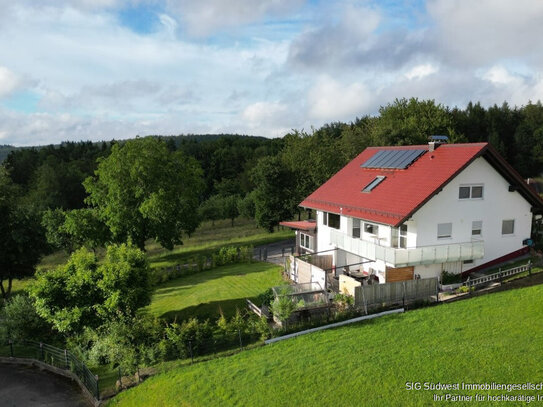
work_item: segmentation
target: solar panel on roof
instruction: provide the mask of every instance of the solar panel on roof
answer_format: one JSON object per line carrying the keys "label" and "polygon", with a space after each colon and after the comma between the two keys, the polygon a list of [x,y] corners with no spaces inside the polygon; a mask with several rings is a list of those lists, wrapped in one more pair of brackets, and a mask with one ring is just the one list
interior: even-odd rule
{"label": "solar panel on roof", "polygon": [[406,168],[423,154],[427,151],[425,150],[410,149],[400,150],[396,149],[394,150],[380,150],[364,163],[360,167],[367,168],[379,168],[402,169]]}

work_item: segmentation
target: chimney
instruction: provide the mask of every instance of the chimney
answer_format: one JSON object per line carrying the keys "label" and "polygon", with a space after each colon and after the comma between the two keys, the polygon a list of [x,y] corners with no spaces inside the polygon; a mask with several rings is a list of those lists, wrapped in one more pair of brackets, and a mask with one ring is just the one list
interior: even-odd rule
{"label": "chimney", "polygon": [[444,135],[432,135],[428,137],[429,143],[429,152],[433,152],[436,149],[442,144],[447,144],[448,142],[448,137]]}

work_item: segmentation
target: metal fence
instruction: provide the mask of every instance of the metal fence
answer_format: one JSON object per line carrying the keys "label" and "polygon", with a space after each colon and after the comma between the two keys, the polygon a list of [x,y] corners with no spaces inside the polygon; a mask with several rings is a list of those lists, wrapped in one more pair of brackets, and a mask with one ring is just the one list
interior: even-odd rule
{"label": "metal fence", "polygon": [[418,301],[434,302],[438,301],[438,278],[428,278],[383,284],[362,285],[355,288],[355,307],[364,309],[367,314],[372,309],[397,305],[405,306]]}
{"label": "metal fence", "polygon": [[469,288],[476,287],[476,286],[489,283],[496,281],[502,282],[505,278],[528,271],[529,274],[531,274],[532,265],[530,261],[525,265],[516,267],[505,270],[501,270],[496,273],[491,274],[475,278],[469,277],[465,284]]}
{"label": "metal fence", "polygon": [[99,378],[92,373],[85,364],[80,361],[69,351],[65,349],[61,349],[44,343],[28,340],[20,341],[8,341],[9,352],[9,356],[13,358],[24,358],[35,359],[57,368],[69,371],[76,375],[92,396],[98,400],[100,399]]}

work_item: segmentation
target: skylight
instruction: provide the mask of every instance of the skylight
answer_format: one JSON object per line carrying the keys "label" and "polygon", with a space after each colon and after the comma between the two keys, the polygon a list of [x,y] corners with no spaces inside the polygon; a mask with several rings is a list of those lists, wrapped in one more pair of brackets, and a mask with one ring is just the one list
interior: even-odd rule
{"label": "skylight", "polygon": [[377,176],[374,180],[367,185],[362,191],[363,192],[370,192],[386,178],[385,176]]}

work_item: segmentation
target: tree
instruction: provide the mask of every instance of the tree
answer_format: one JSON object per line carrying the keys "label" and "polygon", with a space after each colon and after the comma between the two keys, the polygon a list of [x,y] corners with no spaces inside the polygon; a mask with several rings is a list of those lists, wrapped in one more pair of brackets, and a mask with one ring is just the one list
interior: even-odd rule
{"label": "tree", "polygon": [[[26,277],[34,274],[36,266],[46,249],[45,235],[40,223],[40,218],[36,212],[20,203],[18,190],[11,181],[4,167],[0,167],[0,290],[3,299],[7,299],[11,292],[13,279]],[[7,287],[4,287],[4,280],[7,280]]]}
{"label": "tree", "polygon": [[110,240],[110,232],[106,225],[100,220],[96,209],[92,208],[84,208],[71,210],[65,213],[65,220],[62,229],[71,239],[72,247],[78,247],[86,246],[94,250],[98,247],[102,246]]}
{"label": "tree", "polygon": [[242,199],[238,200],[238,211],[241,216],[252,220],[255,216],[255,201],[254,192],[250,192]]}
{"label": "tree", "polygon": [[203,220],[211,220],[212,224],[214,227],[215,221],[223,218],[221,196],[217,195],[212,196],[201,204],[198,211],[200,216]]}
{"label": "tree", "polygon": [[87,202],[97,208],[99,216],[110,229],[114,241],[119,242],[130,240],[143,250],[146,239],[153,238],[167,249],[172,249],[175,244],[180,244],[183,233],[191,234],[198,225],[198,217],[194,215],[198,209],[200,193],[203,189],[202,172],[195,160],[187,157],[180,151],[170,152],[165,143],[152,137],[129,140],[122,146],[115,144],[109,157],[100,160],[95,176],[85,180],[84,185],[89,195]]}
{"label": "tree", "polygon": [[252,174],[253,182],[257,186],[254,192],[255,204],[255,217],[258,225],[265,228],[272,233],[274,228],[281,221],[285,219],[290,219],[296,211],[297,199],[294,186],[295,181],[293,175],[283,164],[280,157],[265,157],[259,161]]}
{"label": "tree", "polygon": [[437,134],[448,135],[452,126],[452,121],[449,112],[440,104],[435,104],[434,100],[428,100],[420,101],[416,98],[407,99],[403,98],[401,99],[396,99],[393,103],[379,109],[380,116],[374,128],[374,139],[377,145],[403,145],[426,144],[429,136]]}
{"label": "tree", "polygon": [[238,202],[239,204],[240,199],[238,195],[231,195],[222,197],[222,207],[223,217],[231,220],[231,226],[234,227],[234,221],[239,215]]}
{"label": "tree", "polygon": [[49,209],[43,212],[41,225],[42,225],[45,231],[45,236],[47,241],[53,249],[57,249],[58,250],[63,249],[70,253],[75,249],[73,246],[72,240],[69,234],[65,231],[64,226],[66,219],[66,212],[63,210],[58,208],[53,210]]}
{"label": "tree", "polygon": [[122,317],[134,317],[139,308],[150,303],[151,297],[151,288],[150,269],[146,255],[140,250],[126,244],[114,245],[108,247],[105,262],[99,267],[100,279],[97,284],[102,293],[104,300],[98,307],[98,311],[105,319],[112,319]]}
{"label": "tree", "polygon": [[53,325],[59,332],[74,333],[81,332],[84,327],[96,328],[109,321],[134,317],[138,308],[147,305],[150,301],[151,290],[150,285],[150,270],[146,257],[143,252],[132,246],[124,244],[108,246],[105,260],[99,266],[96,256],[85,248],[81,248],[72,254],[67,264],[50,271],[41,271],[36,274],[36,281],[29,290],[34,300],[38,314]]}

